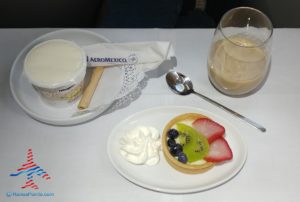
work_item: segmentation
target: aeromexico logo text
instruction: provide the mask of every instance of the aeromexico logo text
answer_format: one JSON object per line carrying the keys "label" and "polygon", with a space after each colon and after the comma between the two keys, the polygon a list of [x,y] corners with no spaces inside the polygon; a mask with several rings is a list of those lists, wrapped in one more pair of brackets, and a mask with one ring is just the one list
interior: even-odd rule
{"label": "aeromexico logo text", "polygon": [[123,57],[118,58],[112,57],[103,57],[105,58],[97,57],[91,57],[87,56],[87,62],[93,62],[108,63],[125,63],[129,62],[127,60],[127,58],[121,58]]}

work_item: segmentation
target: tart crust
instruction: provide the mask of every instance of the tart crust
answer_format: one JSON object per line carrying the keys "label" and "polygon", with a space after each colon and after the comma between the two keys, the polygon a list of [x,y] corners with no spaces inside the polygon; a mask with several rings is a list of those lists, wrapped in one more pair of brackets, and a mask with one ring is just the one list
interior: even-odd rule
{"label": "tart crust", "polygon": [[184,164],[179,161],[170,154],[167,144],[167,133],[169,129],[173,127],[176,123],[188,120],[195,120],[199,118],[209,118],[205,116],[200,114],[194,113],[187,113],[178,116],[169,121],[165,127],[163,131],[162,138],[162,149],[165,157],[168,163],[175,169],[181,172],[189,174],[195,174],[202,173],[211,169],[214,165],[215,164],[211,162],[207,162],[203,164],[199,165]]}

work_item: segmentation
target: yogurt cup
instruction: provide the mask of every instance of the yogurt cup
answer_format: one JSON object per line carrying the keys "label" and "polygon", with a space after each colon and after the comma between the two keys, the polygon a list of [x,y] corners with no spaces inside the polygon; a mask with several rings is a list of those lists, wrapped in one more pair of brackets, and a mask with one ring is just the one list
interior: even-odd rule
{"label": "yogurt cup", "polygon": [[85,52],[75,43],[71,41],[60,39],[54,39],[52,40],[48,40],[38,44],[31,49],[26,56],[24,62],[24,72],[29,81],[41,96],[43,100],[52,105],[59,106],[64,106],[76,100],[82,94],[85,74],[87,65]]}

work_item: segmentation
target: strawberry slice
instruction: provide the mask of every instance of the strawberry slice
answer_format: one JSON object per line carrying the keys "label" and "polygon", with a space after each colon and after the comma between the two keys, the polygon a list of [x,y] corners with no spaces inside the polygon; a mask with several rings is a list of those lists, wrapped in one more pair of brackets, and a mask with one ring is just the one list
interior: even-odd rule
{"label": "strawberry slice", "polygon": [[218,163],[223,161],[230,160],[233,158],[233,154],[231,149],[227,141],[222,137],[217,139],[210,144],[209,152],[208,153],[205,157],[204,159],[209,162],[213,162]]}
{"label": "strawberry slice", "polygon": [[209,143],[210,143],[219,138],[223,136],[225,132],[225,128],[221,125],[217,123],[210,119],[206,118],[199,118],[192,123],[192,125],[197,131],[201,133],[207,137]]}

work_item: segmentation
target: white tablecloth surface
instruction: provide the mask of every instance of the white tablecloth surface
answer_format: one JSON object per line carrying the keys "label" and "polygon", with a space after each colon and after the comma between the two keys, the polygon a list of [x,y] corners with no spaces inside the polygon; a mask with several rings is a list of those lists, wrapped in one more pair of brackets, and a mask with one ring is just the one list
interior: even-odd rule
{"label": "white tablecloth surface", "polygon": [[[214,30],[208,29],[92,29],[90,30],[105,36],[114,42],[123,42],[165,40],[172,42],[177,56],[177,65],[176,70],[183,72],[192,79],[196,90],[264,125],[267,129],[266,134],[261,132],[196,96],[179,96],[170,91],[165,82],[165,77],[151,78],[139,97],[128,106],[83,124],[72,126],[60,127],[44,124],[34,120],[24,113],[14,100],[9,90],[9,74],[14,59],[24,46],[37,37],[54,29],[0,29],[0,201],[62,201],[67,202],[126,201],[135,202],[165,201],[180,202],[196,201],[217,202],[247,202],[260,201],[267,202],[300,202],[300,117],[300,83],[299,79],[300,71],[300,29],[274,29],[271,71],[265,84],[258,92],[250,96],[241,98],[232,98],[221,94],[215,90],[209,82],[207,75],[206,63],[209,47]],[[222,116],[235,125],[242,134],[248,146],[248,157],[245,165],[239,174],[225,184],[206,191],[190,194],[167,194],[151,191],[138,186],[128,181],[117,173],[110,162],[106,153],[106,147],[107,139],[114,126],[128,116],[145,109],[173,105],[196,107],[207,110]],[[45,197],[7,196],[8,192],[25,192],[20,187],[24,182],[26,178],[15,178],[8,176],[25,162],[28,148],[32,148],[36,160],[50,173],[52,178],[46,183],[40,183],[40,190],[54,193],[53,197]]]}

